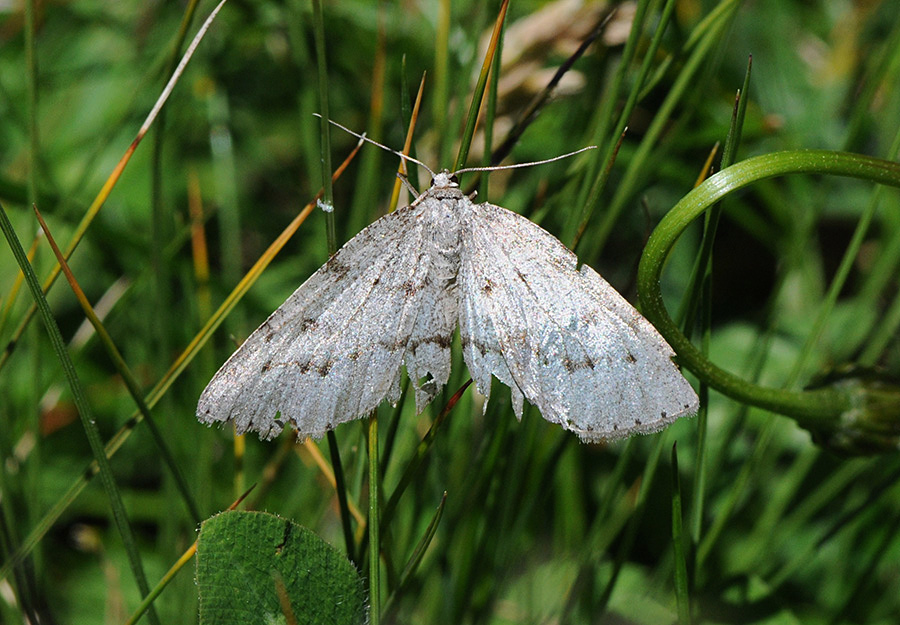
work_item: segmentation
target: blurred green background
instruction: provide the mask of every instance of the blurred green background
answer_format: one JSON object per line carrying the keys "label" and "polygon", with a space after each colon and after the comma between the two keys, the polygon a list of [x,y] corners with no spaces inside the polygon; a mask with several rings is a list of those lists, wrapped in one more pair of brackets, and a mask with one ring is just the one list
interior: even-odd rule
{"label": "blurred green background", "polygon": [[[383,534],[386,597],[446,492],[444,514],[422,564],[391,606],[399,623],[675,623],[671,445],[677,446],[694,619],[711,623],[893,623],[900,612],[900,461],[895,455],[847,459],[821,449],[793,421],[710,394],[708,432],[698,438],[697,419],[682,420],[663,433],[605,445],[585,445],[528,408],[521,423],[514,419],[507,390],[497,383],[485,415],[471,387],[448,417]],[[318,83],[311,3],[229,0],[73,256],[72,270],[143,389],[154,387],[249,268],[322,185],[318,94],[326,90],[331,118],[400,150],[419,79],[428,72],[414,153],[434,168],[452,166],[498,2],[330,1],[323,6],[328,83]],[[543,159],[595,143],[604,149],[617,139],[600,121],[616,117],[631,93],[640,95],[609,179],[574,251],[635,303],[634,274],[643,244],[659,218],[695,184],[715,143],[724,141],[750,54],[754,60],[739,159],[783,149],[824,148],[890,158],[900,123],[900,4],[888,1],[678,1],[654,55],[647,57],[665,2],[518,1],[508,11],[492,141],[497,146],[560,67],[614,6],[619,7],[598,39],[574,64],[503,162]],[[726,200],[715,251],[709,344],[712,361],[751,380],[800,387],[833,366],[857,359],[896,372],[900,363],[896,333],[878,337],[897,298],[898,194],[888,189],[810,356],[796,364],[839,262],[875,190],[869,183],[803,175],[763,182]],[[27,20],[20,3],[0,7],[0,199],[27,250],[39,229],[29,203],[36,201],[58,242],[65,244],[136,133],[168,79],[186,3],[123,3],[75,0],[33,6],[34,63],[26,55]],[[111,518],[109,501],[96,478],[75,499],[63,499],[93,458],[60,365],[37,318],[3,359],[0,375],[2,562],[29,537],[39,538],[20,567],[0,581],[0,622],[123,623],[139,603],[139,593]],[[202,427],[193,416],[199,392],[234,348],[328,257],[324,214],[317,209],[155,405],[152,412],[204,518],[227,507],[246,486],[258,482],[249,504],[306,525],[339,549],[345,546],[334,492],[310,454],[287,433],[267,444],[250,437],[238,461],[231,431]],[[112,458],[112,467],[151,587],[195,539],[197,526],[143,422]],[[538,167],[492,174],[478,197],[525,214],[570,245],[583,209],[590,165],[580,157]],[[137,408],[64,280],[47,295],[105,441],[124,425]],[[387,211],[398,159],[367,145],[333,187],[338,244]],[[453,377],[442,395],[418,418],[411,400],[381,408],[385,495],[390,496],[425,431],[468,375],[456,348]],[[0,345],[13,339],[33,299],[15,288],[17,265],[9,252],[0,252]],[[365,512],[367,466],[363,423],[336,429],[351,500]],[[154,602],[162,622],[194,623],[198,600],[190,564]],[[685,294],[700,230],[685,235],[668,262],[663,287],[672,312]],[[42,239],[33,262],[41,280],[52,270],[54,257]],[[329,150],[337,165],[356,139],[335,130]],[[645,11],[629,62],[622,58],[636,11]],[[468,163],[480,165],[486,137],[480,124]],[[189,40],[213,5],[203,1],[187,32]],[[645,58],[650,72],[637,83]]]}

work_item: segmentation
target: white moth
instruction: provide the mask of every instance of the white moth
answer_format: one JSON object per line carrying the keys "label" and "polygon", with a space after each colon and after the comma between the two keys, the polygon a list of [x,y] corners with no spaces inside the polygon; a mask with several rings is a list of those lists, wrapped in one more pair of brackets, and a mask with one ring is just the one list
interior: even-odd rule
{"label": "white moth", "polygon": [[585,441],[597,441],[656,431],[697,410],[698,397],[670,358],[675,354],[653,326],[588,265],[576,270],[577,258],[556,238],[521,215],[488,203],[475,204],[461,191],[453,175],[444,170],[433,176],[432,186],[409,205],[375,221],[342,247],[271,315],[224,364],[201,395],[196,416],[205,423],[233,421],[237,432],[255,431],[266,440],[278,435],[289,422],[301,436],[319,437],[337,425],[369,414],[385,400],[396,403],[400,396],[401,369],[404,365],[414,386],[417,412],[421,412],[449,380],[453,332],[459,327],[463,356],[478,391],[489,397],[492,375],[511,389],[514,414],[521,419],[524,398],[539,409],[544,418],[578,434]]}

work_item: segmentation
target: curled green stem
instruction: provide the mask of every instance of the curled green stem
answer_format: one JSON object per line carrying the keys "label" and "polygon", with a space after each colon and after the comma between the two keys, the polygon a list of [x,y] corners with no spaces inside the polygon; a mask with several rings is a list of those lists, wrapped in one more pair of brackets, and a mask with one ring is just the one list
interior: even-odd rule
{"label": "curled green stem", "polygon": [[[660,276],[665,259],[679,236],[692,221],[731,192],[760,180],[790,174],[825,174],[857,178],[900,188],[900,164],[863,155],[832,151],[800,150],[781,152],[750,158],[720,171],[683,197],[661,221],[649,239],[640,262],[638,274],[638,286],[643,314],[656,326],[678,355],[679,363],[692,372],[704,383],[733,399],[794,418],[802,427],[819,432],[847,427],[851,415],[858,415],[869,406],[880,413],[875,417],[883,423],[885,407],[893,415],[892,419],[900,425],[900,387],[886,402],[882,388],[877,397],[869,397],[866,385],[837,384],[812,390],[801,391],[763,387],[747,381],[716,366],[686,338],[666,311],[660,288]],[[866,428],[864,415],[862,422],[856,416],[852,426]]]}

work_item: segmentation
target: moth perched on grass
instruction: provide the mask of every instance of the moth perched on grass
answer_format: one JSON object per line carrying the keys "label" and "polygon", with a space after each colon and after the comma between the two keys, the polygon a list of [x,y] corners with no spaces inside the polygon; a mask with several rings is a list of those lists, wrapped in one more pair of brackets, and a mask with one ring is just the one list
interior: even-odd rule
{"label": "moth perched on grass", "polygon": [[453,333],[459,328],[464,359],[479,392],[489,397],[492,375],[510,388],[515,415],[521,419],[524,398],[537,407],[543,416],[591,442],[653,432],[698,409],[698,397],[672,361],[673,351],[656,329],[588,265],[577,268],[577,258],[559,240],[523,216],[489,203],[476,204],[460,190],[454,173],[433,173],[432,186],[409,205],[375,221],[343,246],[266,320],[219,370],[200,397],[196,416],[205,424],[233,421],[238,432],[254,431],[267,440],[279,434],[289,422],[301,436],[319,437],[339,424],[367,415],[385,400],[396,403],[400,396],[401,369],[404,365],[415,387],[416,408],[419,413],[449,381]]}

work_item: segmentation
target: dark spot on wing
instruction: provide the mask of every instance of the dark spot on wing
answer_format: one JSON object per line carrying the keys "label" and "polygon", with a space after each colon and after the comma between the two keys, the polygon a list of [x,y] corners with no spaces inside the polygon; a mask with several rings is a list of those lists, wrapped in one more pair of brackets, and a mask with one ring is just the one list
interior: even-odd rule
{"label": "dark spot on wing", "polygon": [[334,275],[335,281],[339,281],[345,277],[350,270],[350,267],[344,263],[339,259],[337,253],[326,262],[325,267],[327,272]]}
{"label": "dark spot on wing", "polygon": [[361,351],[357,350],[348,354],[347,358],[352,361],[356,361],[362,355]]}
{"label": "dark spot on wing", "polygon": [[392,353],[399,351],[405,348],[408,345],[400,339],[396,339],[392,341],[387,341],[385,340],[379,341],[379,345],[389,352]]}
{"label": "dark spot on wing", "polygon": [[528,281],[526,277],[522,272],[520,269],[516,268],[516,272],[518,276],[522,281],[527,283]]}
{"label": "dark spot on wing", "polygon": [[590,358],[586,358],[580,361],[576,361],[569,358],[564,358],[562,362],[568,373],[573,373],[578,370],[583,369],[594,369],[595,363]]}
{"label": "dark spot on wing", "polygon": [[472,337],[467,337],[461,336],[461,343],[463,350],[467,349],[470,345],[474,345],[480,352],[481,356],[485,356],[489,348],[484,344],[480,342],[472,340]]}
{"label": "dark spot on wing", "polygon": [[599,320],[599,316],[596,310],[589,310],[581,313],[581,319],[583,323],[587,326],[593,326],[597,325]]}
{"label": "dark spot on wing", "polygon": [[435,336],[422,338],[410,342],[407,347],[408,351],[415,352],[422,344],[432,344],[437,345],[442,348],[449,348],[452,344],[452,339],[450,335],[445,336],[437,335]]}
{"label": "dark spot on wing", "polygon": [[667,416],[667,412],[665,411],[661,411],[660,415],[664,420]]}
{"label": "dark spot on wing", "polygon": [[413,282],[414,281],[408,280],[399,285],[398,289],[403,291],[406,296],[411,296],[418,292],[419,288],[420,287]]}
{"label": "dark spot on wing", "polygon": [[637,360],[635,356],[629,352],[626,355],[625,360],[630,363],[635,363]]}
{"label": "dark spot on wing", "polygon": [[330,271],[344,275],[350,271],[350,266],[342,260],[340,253],[336,253],[331,256],[327,262]]}
{"label": "dark spot on wing", "polygon": [[642,421],[638,419],[635,419],[635,424],[638,426],[642,425]]}
{"label": "dark spot on wing", "polygon": [[490,295],[492,293],[494,286],[491,280],[487,279],[486,278],[484,286],[482,288],[482,293],[486,295]]}
{"label": "dark spot on wing", "polygon": [[330,369],[334,365],[329,360],[321,365],[317,369],[317,373],[322,377],[326,377]]}
{"label": "dark spot on wing", "polygon": [[261,372],[264,373],[268,372],[272,367],[272,362],[273,361],[269,360],[261,367]]}
{"label": "dark spot on wing", "polygon": [[316,327],[317,323],[316,319],[310,318],[306,318],[301,322],[300,327],[301,332],[305,333]]}

